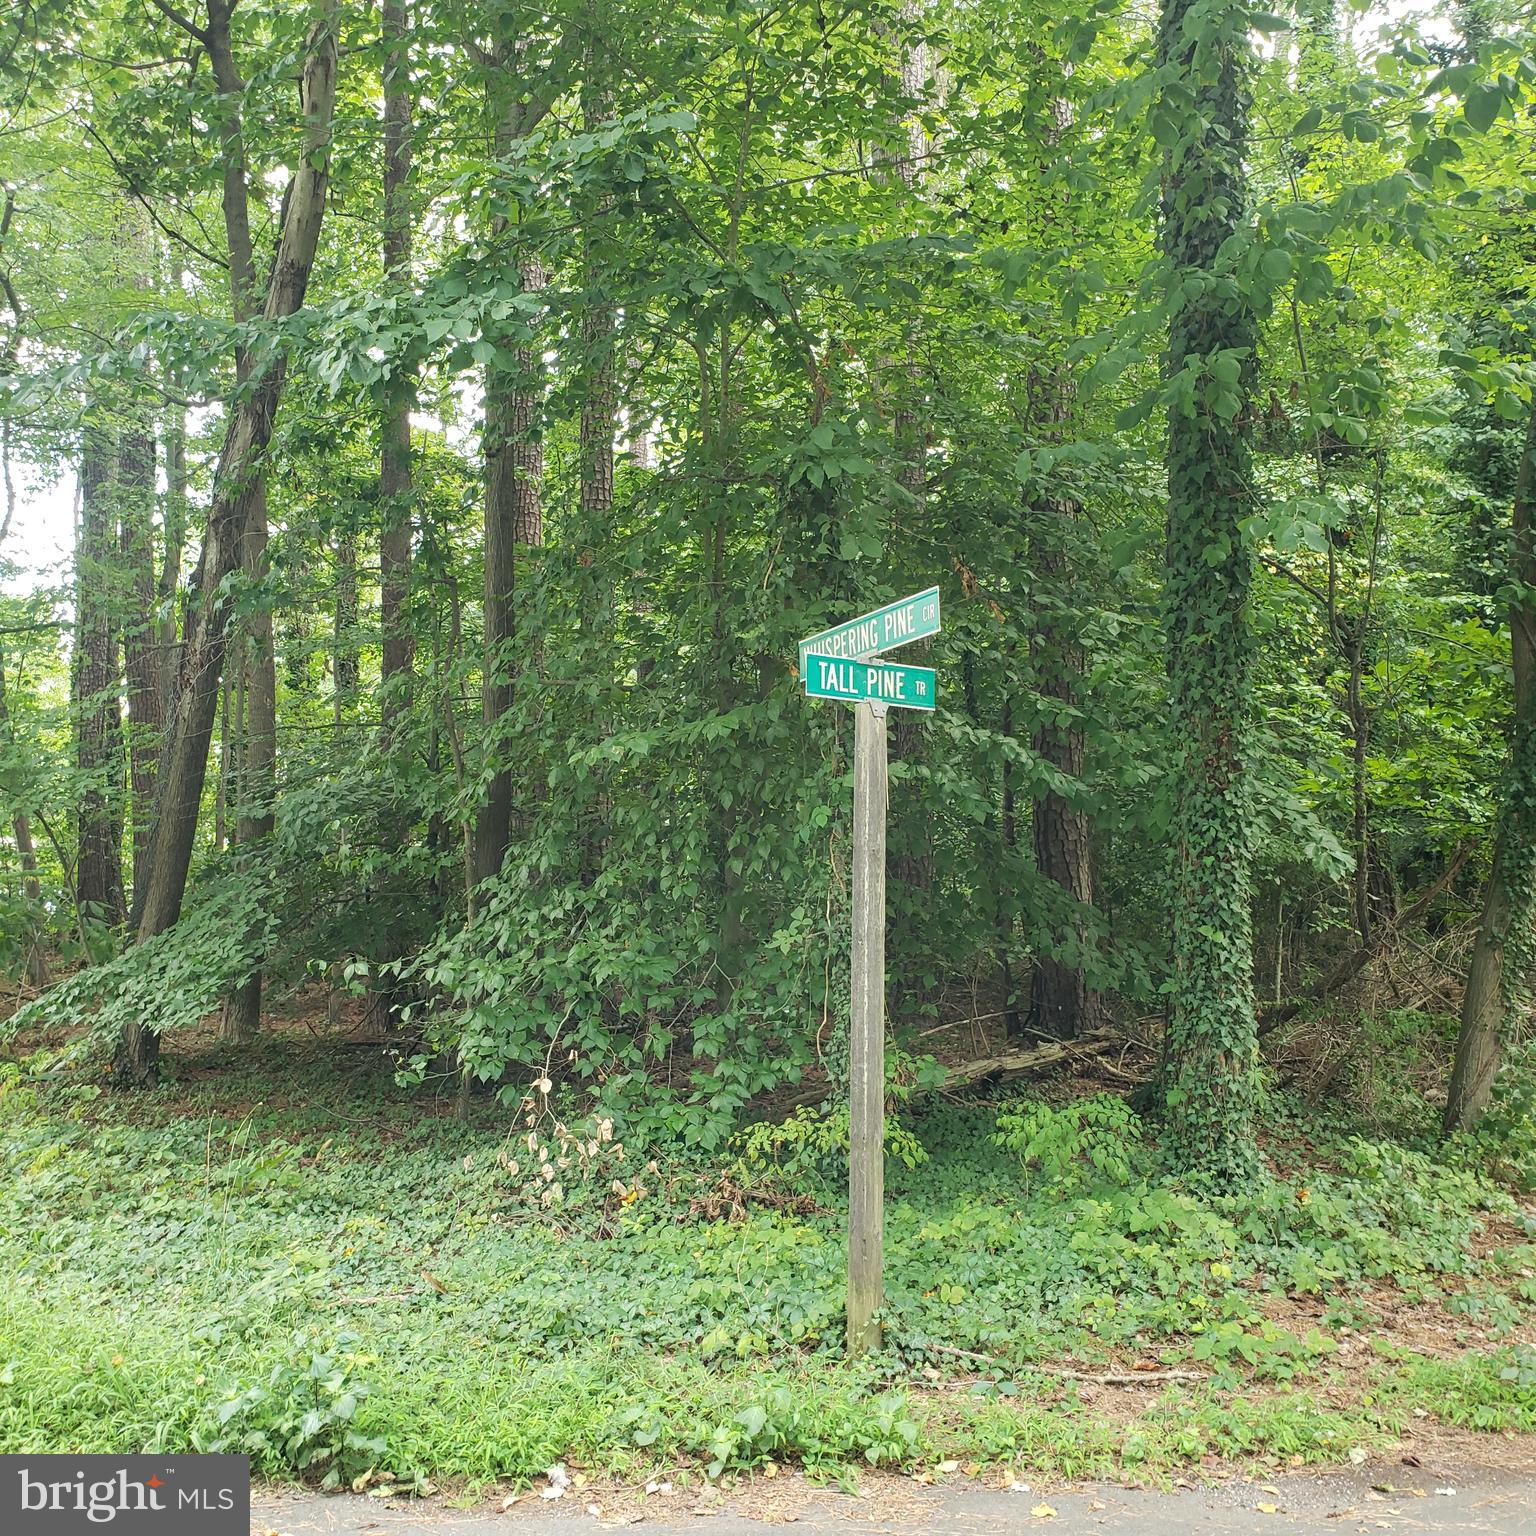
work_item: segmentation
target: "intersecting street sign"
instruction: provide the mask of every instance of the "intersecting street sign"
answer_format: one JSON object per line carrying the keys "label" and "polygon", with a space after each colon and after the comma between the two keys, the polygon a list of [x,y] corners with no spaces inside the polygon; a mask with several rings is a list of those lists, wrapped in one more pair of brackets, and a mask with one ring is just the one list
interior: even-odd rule
{"label": "intersecting street sign", "polygon": [[936,675],[934,669],[883,663],[872,664],[813,653],[807,657],[804,684],[807,696],[840,699],[852,702],[870,702],[927,710],[935,709]]}
{"label": "intersecting street sign", "polygon": [[940,628],[939,588],[935,586],[807,638],[799,643],[800,670],[803,678],[810,654],[863,659],[939,632]]}
{"label": "intersecting street sign", "polygon": [[800,641],[799,671],[807,696],[848,701],[855,705],[850,1033],[849,1037],[850,1095],[847,1346],[852,1356],[879,1344],[883,1280],[886,815],[888,782],[886,716],[890,706],[932,711],[936,704],[936,672],[930,668],[895,664],[876,659],[885,651],[940,632],[939,589],[935,586]]}

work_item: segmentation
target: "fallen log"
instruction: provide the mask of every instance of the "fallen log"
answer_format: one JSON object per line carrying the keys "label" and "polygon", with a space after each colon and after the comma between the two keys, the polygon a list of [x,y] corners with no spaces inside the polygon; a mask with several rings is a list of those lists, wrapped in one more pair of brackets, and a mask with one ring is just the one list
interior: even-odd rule
{"label": "fallen log", "polygon": [[[1094,1034],[1070,1041],[1048,1041],[1036,1046],[951,1065],[938,1087],[942,1092],[953,1092],[989,1080],[1008,1081],[1069,1060],[1101,1055],[1126,1043],[1125,1036],[1106,1032]],[[831,1086],[819,1081],[788,1096],[779,1096],[758,1106],[745,1117],[747,1123],[788,1116],[798,1109],[819,1104],[831,1095]]]}
{"label": "fallen log", "polygon": [[985,1081],[1008,1081],[1069,1060],[1098,1055],[1124,1043],[1123,1038],[1115,1034],[1101,1033],[1069,1041],[1050,1041],[1040,1045],[955,1064],[947,1069],[941,1088],[947,1092]]}

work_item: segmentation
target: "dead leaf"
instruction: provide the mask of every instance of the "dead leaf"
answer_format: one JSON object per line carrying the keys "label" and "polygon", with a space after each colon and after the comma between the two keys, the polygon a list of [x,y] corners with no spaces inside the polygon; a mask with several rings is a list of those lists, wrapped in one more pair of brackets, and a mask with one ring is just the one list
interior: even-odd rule
{"label": "dead leaf", "polygon": [[1047,1503],[1041,1502],[1032,1507],[1031,1515],[1037,1518],[1044,1519],[1054,1518],[1057,1512],[1055,1508]]}
{"label": "dead leaf", "polygon": [[1278,1512],[1278,1504],[1271,1502],[1261,1502],[1256,1505],[1257,1511],[1264,1514],[1274,1514]]}

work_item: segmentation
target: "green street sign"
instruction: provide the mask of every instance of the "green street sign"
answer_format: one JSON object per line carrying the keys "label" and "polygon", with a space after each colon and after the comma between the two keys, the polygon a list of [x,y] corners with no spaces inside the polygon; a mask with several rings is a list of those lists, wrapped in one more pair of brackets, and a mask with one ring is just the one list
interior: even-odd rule
{"label": "green street sign", "polygon": [[[939,588],[935,586],[802,640],[799,644],[800,673],[807,678],[807,659],[811,654],[858,660],[871,657],[890,649],[940,632]],[[821,696],[844,697],[841,693]]]}
{"label": "green street sign", "polygon": [[934,710],[936,702],[936,674],[935,669],[886,663],[868,663],[815,653],[806,658],[805,687],[808,696],[860,702],[873,702],[899,707]]}

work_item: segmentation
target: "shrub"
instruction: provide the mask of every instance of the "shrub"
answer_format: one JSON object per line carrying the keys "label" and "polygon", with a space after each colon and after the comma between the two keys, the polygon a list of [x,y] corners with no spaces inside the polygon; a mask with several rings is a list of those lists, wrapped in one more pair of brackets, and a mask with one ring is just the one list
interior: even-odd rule
{"label": "shrub", "polygon": [[1130,1182],[1142,1152],[1143,1130],[1139,1118],[1124,1101],[1109,1095],[1096,1095],[1058,1108],[1042,1103],[1006,1109],[998,1113],[995,1144],[1019,1158],[1029,1176],[1038,1176],[1068,1192],[1100,1185],[1123,1186]]}

